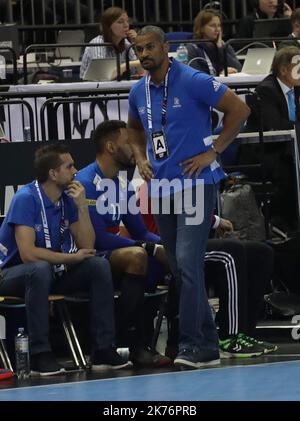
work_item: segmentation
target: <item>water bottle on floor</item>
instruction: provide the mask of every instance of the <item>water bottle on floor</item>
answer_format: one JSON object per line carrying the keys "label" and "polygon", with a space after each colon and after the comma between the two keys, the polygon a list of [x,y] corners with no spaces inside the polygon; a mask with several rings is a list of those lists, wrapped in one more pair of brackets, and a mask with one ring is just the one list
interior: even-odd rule
{"label": "water bottle on floor", "polygon": [[15,338],[15,357],[16,371],[15,369],[16,374],[19,379],[23,379],[29,377],[30,373],[30,368],[29,345],[29,340],[28,335],[24,332],[24,328],[20,327],[18,330],[18,333]]}

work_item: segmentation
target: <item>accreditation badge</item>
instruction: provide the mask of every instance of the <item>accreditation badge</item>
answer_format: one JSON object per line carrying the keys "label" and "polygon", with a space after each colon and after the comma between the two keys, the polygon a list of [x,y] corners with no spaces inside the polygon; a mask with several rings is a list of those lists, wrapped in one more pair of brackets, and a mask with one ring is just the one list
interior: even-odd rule
{"label": "accreditation badge", "polygon": [[161,130],[160,132],[156,132],[151,134],[152,146],[154,157],[156,160],[163,159],[169,156],[167,143],[166,138],[163,132]]}
{"label": "accreditation badge", "polygon": [[57,265],[53,265],[54,275],[55,279],[56,279],[60,278],[63,274],[67,272],[67,266],[64,264],[55,264]]}

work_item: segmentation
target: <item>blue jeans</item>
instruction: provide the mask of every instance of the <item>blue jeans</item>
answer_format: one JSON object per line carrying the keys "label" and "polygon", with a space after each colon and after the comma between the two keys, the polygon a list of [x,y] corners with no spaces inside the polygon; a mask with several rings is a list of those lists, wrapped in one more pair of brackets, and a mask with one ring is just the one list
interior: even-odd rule
{"label": "blue jeans", "polygon": [[218,350],[218,338],[207,296],[205,287],[204,272],[204,256],[206,249],[207,241],[211,225],[211,219],[216,196],[216,185],[204,185],[204,203],[197,203],[193,201],[193,205],[203,206],[204,217],[203,222],[196,225],[188,225],[186,222],[187,213],[183,210],[181,214],[175,214],[174,209],[175,203],[173,197],[173,205],[170,214],[164,215],[163,214],[155,215],[156,220],[163,244],[166,250],[171,269],[176,279],[180,293],[179,314],[179,350],[185,349],[212,350]]}
{"label": "blue jeans", "polygon": [[3,270],[4,277],[0,282],[0,294],[25,297],[27,322],[30,344],[30,353],[35,354],[52,350],[49,343],[49,310],[48,295],[52,293],[59,294],[69,294],[77,292],[88,292],[90,301],[91,325],[92,342],[95,349],[106,348],[114,344],[115,336],[113,287],[109,262],[105,259],[100,257],[91,257],[69,268],[67,272],[57,279],[54,278],[52,265],[44,261],[40,261],[14,266]]}

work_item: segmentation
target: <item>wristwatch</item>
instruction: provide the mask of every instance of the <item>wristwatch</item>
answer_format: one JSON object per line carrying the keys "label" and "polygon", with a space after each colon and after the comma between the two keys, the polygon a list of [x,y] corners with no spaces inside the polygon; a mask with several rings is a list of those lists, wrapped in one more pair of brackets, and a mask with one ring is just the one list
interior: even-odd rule
{"label": "wristwatch", "polygon": [[211,149],[215,152],[217,156],[221,154],[217,151],[217,150],[214,144],[212,144],[211,147]]}

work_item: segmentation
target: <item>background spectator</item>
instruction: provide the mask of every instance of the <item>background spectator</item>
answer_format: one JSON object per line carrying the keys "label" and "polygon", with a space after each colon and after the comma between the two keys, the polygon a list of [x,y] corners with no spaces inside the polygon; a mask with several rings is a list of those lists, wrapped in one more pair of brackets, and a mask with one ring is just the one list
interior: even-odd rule
{"label": "background spectator", "polygon": [[[201,42],[197,44],[187,44],[188,54],[188,58],[191,66],[206,73],[213,75],[219,75],[224,69],[224,61],[225,45],[222,39],[222,26],[221,17],[219,13],[213,9],[207,9],[199,12],[194,21],[194,38],[214,41],[216,43]],[[227,52],[227,59],[228,73],[235,73],[241,70],[241,65],[236,56],[232,47],[228,45]]]}
{"label": "background spectator", "polygon": [[[292,71],[297,69],[297,64],[292,64],[292,60],[295,55],[299,54],[299,48],[290,46],[283,48],[276,53],[272,65],[272,73],[259,83],[256,90],[261,100],[261,108],[263,127],[264,130],[291,130],[294,126],[295,116],[294,87],[300,85],[300,79],[294,76]],[[294,183],[293,154],[290,142],[280,142],[278,143],[270,143],[265,145],[265,157],[264,161],[266,174],[267,179],[273,182],[274,186],[274,194],[271,201],[271,212],[273,224],[284,230],[292,229],[296,206],[296,199]],[[252,161],[257,163],[260,158],[259,153],[256,148],[252,148],[247,145],[243,145],[241,156],[241,163]],[[253,105],[251,114],[248,123],[251,129],[257,130],[259,118],[257,106]]]}
{"label": "background spectator", "polygon": [[290,35],[291,40],[282,41],[279,46],[279,49],[284,47],[287,46],[295,46],[300,49],[300,40],[294,39],[300,37],[300,8],[298,8],[293,11],[291,18],[292,32]]}
{"label": "background spectator", "polygon": [[286,3],[280,0],[258,0],[253,2],[253,12],[249,15],[241,19],[238,26],[237,34],[237,38],[252,38],[254,29],[254,21],[258,19],[270,19],[277,18],[290,17],[292,13],[291,7]]}
{"label": "background spectator", "polygon": [[[104,11],[101,21],[103,35],[99,35],[91,40],[90,43],[112,43],[113,47],[100,46],[92,47],[86,47],[82,60],[80,71],[80,77],[83,78],[88,67],[91,61],[96,58],[101,58],[116,57],[117,54],[120,54],[121,70],[121,75],[126,69],[126,51],[134,41],[136,36],[136,32],[129,29],[129,19],[126,11],[118,7],[110,7]],[[130,67],[136,68],[140,66],[133,49],[130,49],[129,53]]]}

